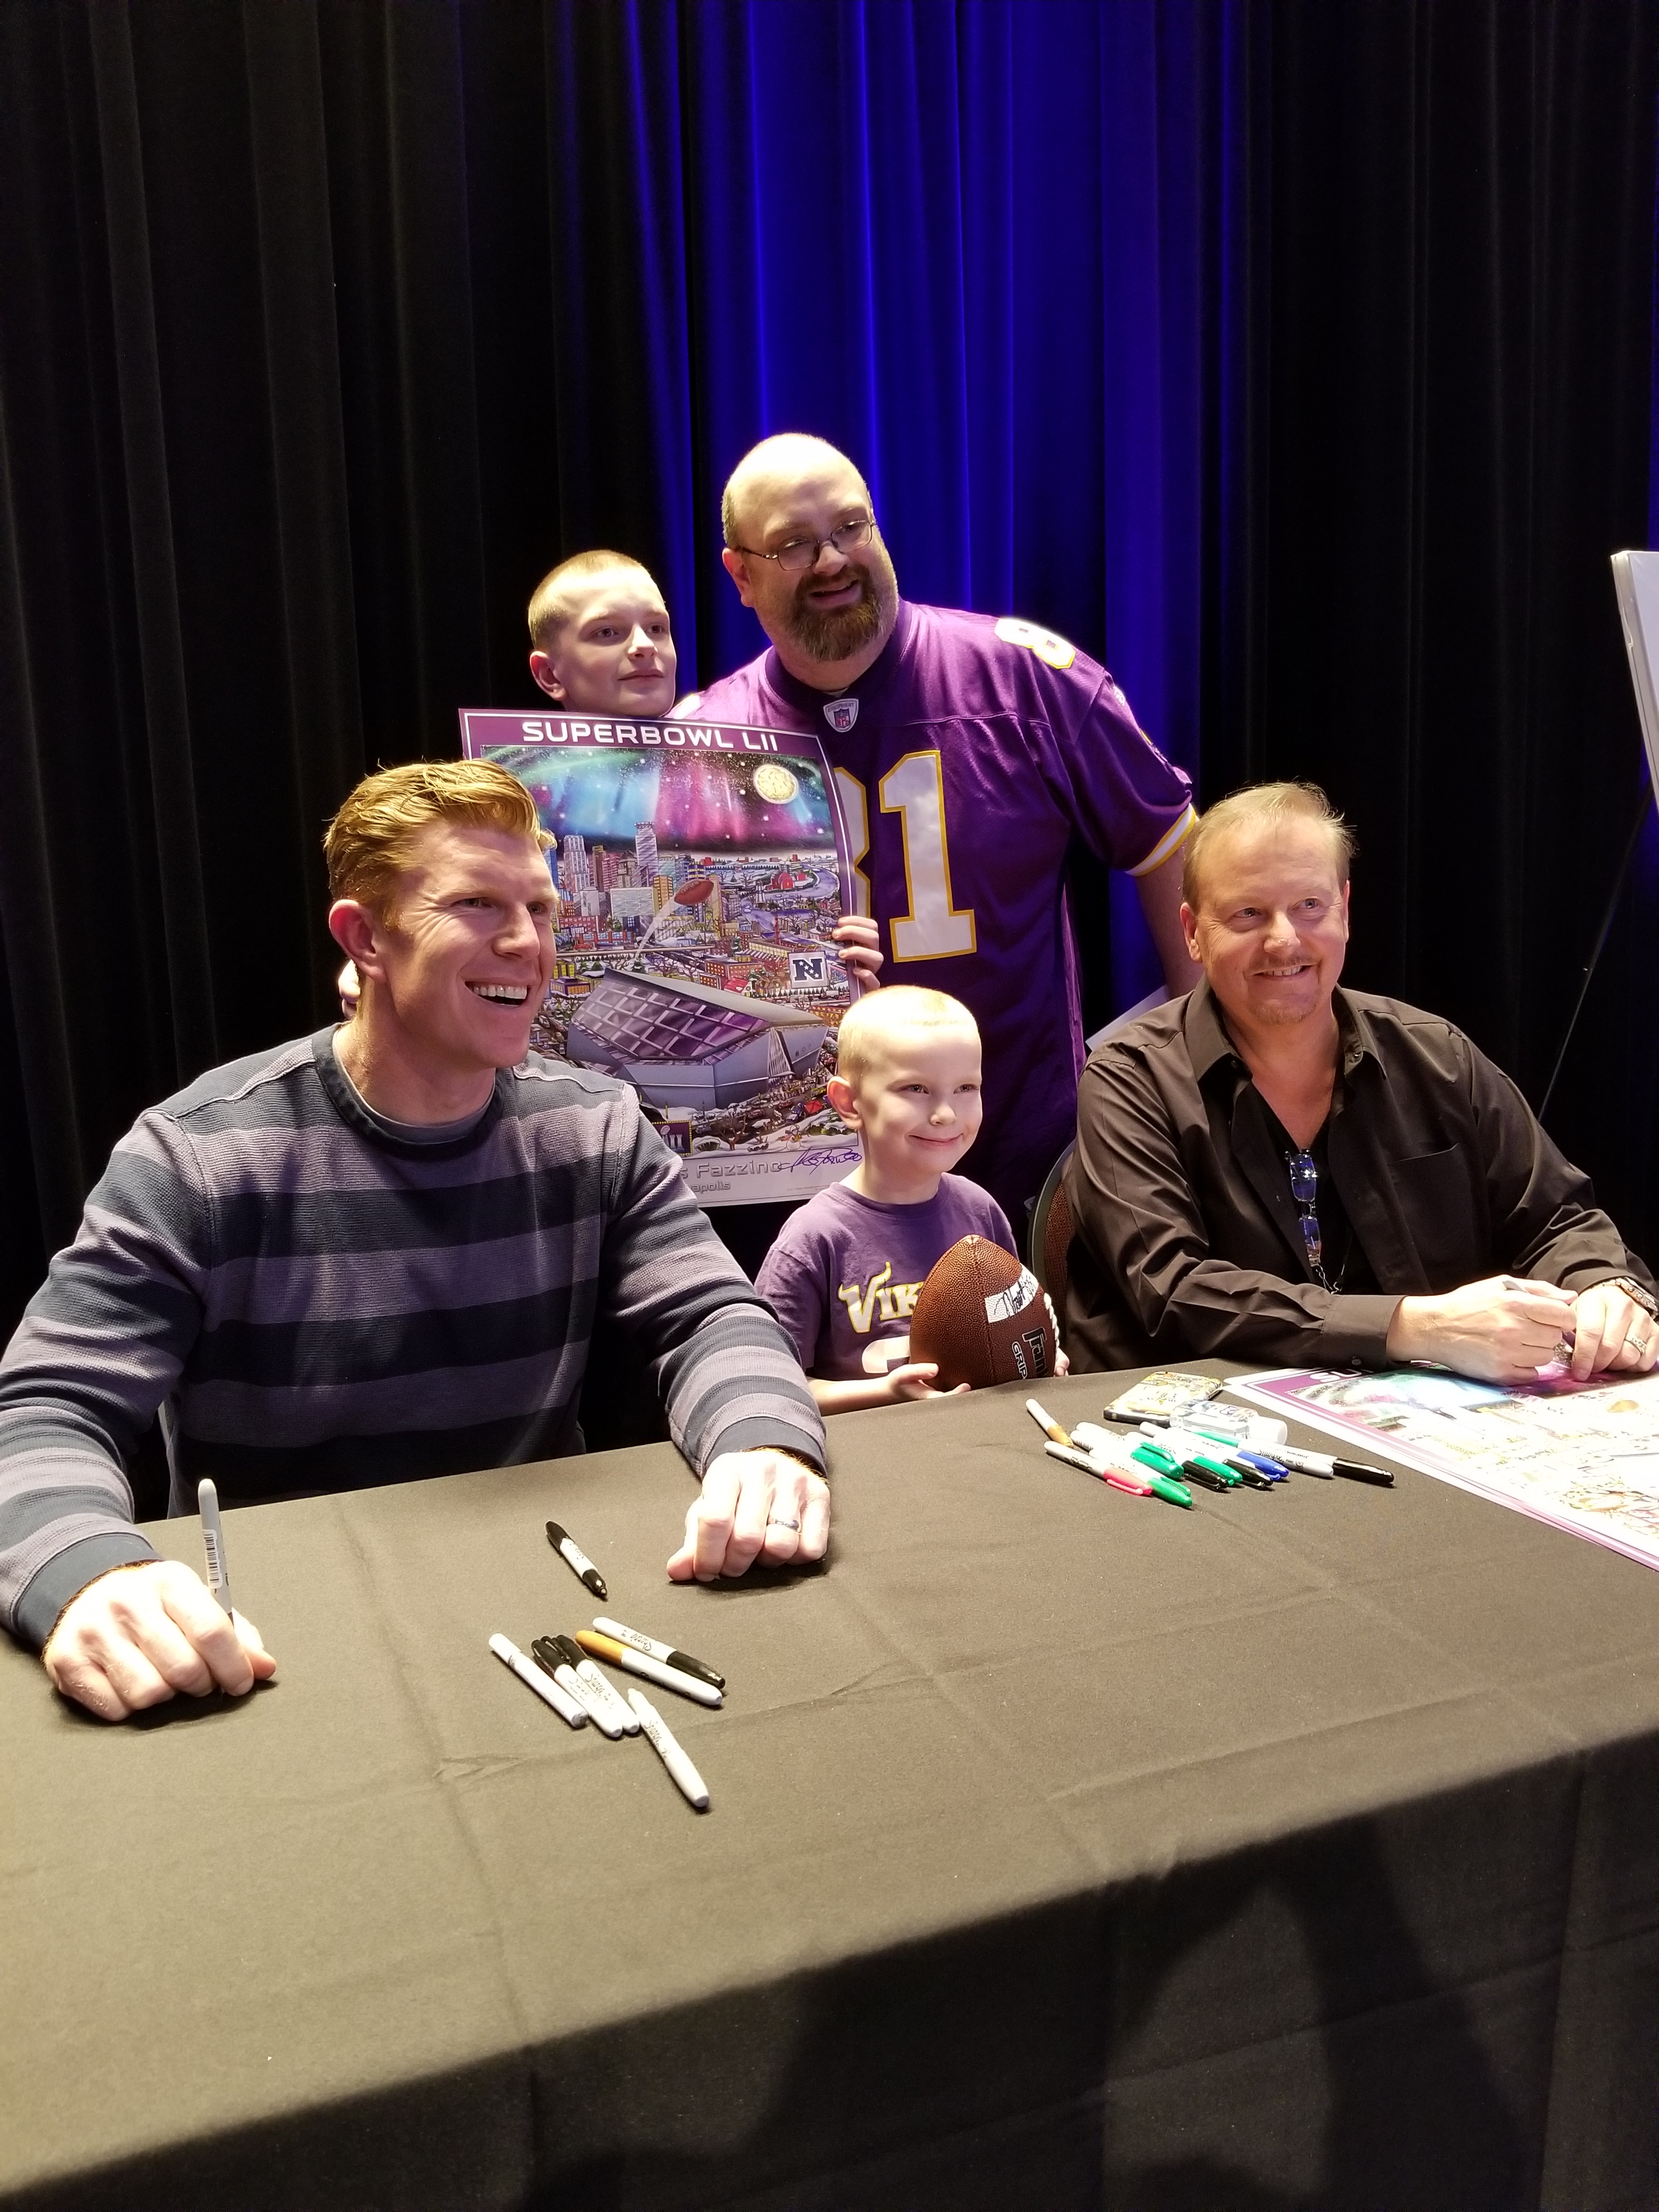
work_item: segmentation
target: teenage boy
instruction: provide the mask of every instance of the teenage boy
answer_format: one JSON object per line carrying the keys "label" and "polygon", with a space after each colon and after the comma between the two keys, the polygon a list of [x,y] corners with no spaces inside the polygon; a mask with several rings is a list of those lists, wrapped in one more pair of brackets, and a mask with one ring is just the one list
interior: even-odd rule
{"label": "teenage boy", "polygon": [[827,1087],[836,1110],[860,1135],[863,1158],[851,1176],[805,1203],[786,1224],[755,1279],[793,1339],[820,1411],[832,1413],[934,1395],[935,1364],[908,1360],[908,1318],[927,1275],[945,1250],[964,1236],[977,1235],[1016,1253],[1009,1223],[995,1200],[975,1183],[951,1173],[979,1133],[982,1114],[981,1042],[973,1017],[960,1001],[932,989],[896,985],[858,1002],[842,1020],[837,1038],[837,1071]]}
{"label": "teenage boy", "polygon": [[574,555],[555,568],[536,587],[526,612],[532,648],[528,659],[536,684],[567,711],[649,719],[665,715],[674,702],[677,661],[668,611],[654,580],[641,563],[620,553],[598,548]]}
{"label": "teenage boy", "polygon": [[[532,647],[528,660],[534,680],[564,711],[648,720],[665,715],[674,701],[678,659],[666,605],[648,569],[630,556],[602,548],[574,554],[541,579],[528,604],[527,620]],[[869,981],[881,964],[874,923],[849,916],[834,932],[845,964]],[[337,977],[343,1018],[350,1019],[359,1001],[356,969],[348,961]]]}

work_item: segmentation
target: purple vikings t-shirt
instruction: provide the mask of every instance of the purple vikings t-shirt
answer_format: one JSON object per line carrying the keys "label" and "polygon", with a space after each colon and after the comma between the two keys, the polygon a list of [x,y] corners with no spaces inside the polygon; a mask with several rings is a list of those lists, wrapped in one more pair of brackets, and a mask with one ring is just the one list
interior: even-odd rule
{"label": "purple vikings t-shirt", "polygon": [[1030,623],[901,601],[894,635],[872,666],[843,694],[830,698],[790,677],[772,650],[676,708],[677,717],[816,732],[832,762],[851,840],[860,905],[880,922],[884,981],[920,984],[954,994],[973,1011],[983,1037],[985,1121],[968,1170],[1017,1222],[1074,1129],[1076,1092],[1083,1057],[1078,982],[1062,881],[1067,844],[1073,836],[1110,867],[1147,873],[1176,850],[1192,823],[1189,781],[1146,738],[1109,673],[1067,642]]}
{"label": "purple vikings t-shirt", "polygon": [[799,1207],[784,1224],[756,1277],[756,1287],[775,1310],[795,1345],[803,1369],[822,1380],[846,1380],[882,1376],[907,1356],[910,1314],[926,1277],[945,1250],[966,1235],[979,1235],[1018,1256],[1007,1219],[988,1194],[963,1177],[945,1175],[933,1200],[916,1204],[892,1204],[867,1199],[840,1183],[818,1193]]}

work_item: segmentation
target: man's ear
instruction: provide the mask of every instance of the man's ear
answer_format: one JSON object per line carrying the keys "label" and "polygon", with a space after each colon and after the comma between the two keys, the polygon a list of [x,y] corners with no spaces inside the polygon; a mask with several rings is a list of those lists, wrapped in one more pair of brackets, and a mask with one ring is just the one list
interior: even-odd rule
{"label": "man's ear", "polygon": [[328,915],[328,927],[331,936],[363,976],[380,977],[384,970],[379,945],[380,923],[373,910],[360,901],[344,897],[333,902]]}
{"label": "man's ear", "polygon": [[830,1102],[842,1119],[855,1128],[860,1127],[854,1091],[851,1082],[838,1075],[832,1075],[826,1083],[826,1094]]}
{"label": "man's ear", "polygon": [[721,556],[723,564],[733,580],[744,605],[752,607],[754,603],[745,561],[741,554],[728,547],[723,550]]}
{"label": "man's ear", "polygon": [[529,656],[529,665],[533,678],[538,687],[557,702],[563,702],[564,688],[558,677],[555,665],[547,654],[539,651],[532,651]]}
{"label": "man's ear", "polygon": [[1196,933],[1196,915],[1192,908],[1183,900],[1179,910],[1179,921],[1190,958],[1202,964]]}

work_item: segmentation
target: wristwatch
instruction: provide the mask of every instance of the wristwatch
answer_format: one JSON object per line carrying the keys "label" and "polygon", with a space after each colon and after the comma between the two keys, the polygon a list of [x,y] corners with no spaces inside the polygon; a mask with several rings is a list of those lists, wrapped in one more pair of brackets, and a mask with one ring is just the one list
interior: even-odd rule
{"label": "wristwatch", "polygon": [[1650,1320],[1659,1318],[1659,1302],[1644,1286],[1628,1276],[1620,1275],[1608,1279],[1607,1286],[1617,1289],[1644,1310]]}

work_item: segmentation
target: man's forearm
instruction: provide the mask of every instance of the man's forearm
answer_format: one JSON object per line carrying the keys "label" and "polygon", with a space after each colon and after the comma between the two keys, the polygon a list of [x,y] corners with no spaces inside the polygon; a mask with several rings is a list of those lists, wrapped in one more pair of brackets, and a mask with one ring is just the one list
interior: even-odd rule
{"label": "man's forearm", "polygon": [[45,1643],[63,1609],[86,1585],[112,1568],[154,1559],[154,1549],[133,1525],[131,1495],[118,1462],[96,1449],[72,1417],[35,1405],[21,1422],[15,1409],[0,1416],[0,1626],[33,1649]]}

